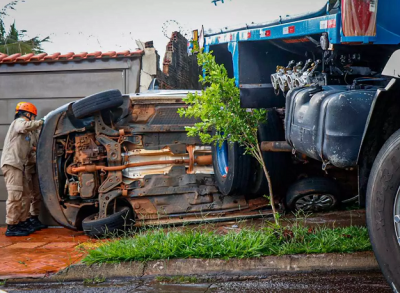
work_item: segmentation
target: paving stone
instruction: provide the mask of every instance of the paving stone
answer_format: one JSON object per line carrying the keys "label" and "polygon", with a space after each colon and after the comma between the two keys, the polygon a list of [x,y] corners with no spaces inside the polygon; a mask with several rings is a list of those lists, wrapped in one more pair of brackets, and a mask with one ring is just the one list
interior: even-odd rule
{"label": "paving stone", "polygon": [[17,249],[15,248],[30,249],[37,248],[46,244],[48,243],[46,242],[21,242],[19,243],[15,243],[10,245],[5,248],[10,249]]}
{"label": "paving stone", "polygon": [[22,278],[28,275],[33,277],[46,275],[58,272],[59,270],[64,269],[70,265],[78,262],[86,255],[81,251],[76,250],[75,246],[82,242],[89,241],[88,237],[79,232],[72,231],[64,228],[59,228],[45,229],[34,233],[26,237],[6,237],[4,234],[7,228],[0,228],[0,278]]}
{"label": "paving stone", "polygon": [[41,247],[41,248],[50,249],[58,249],[67,248],[71,248],[75,247],[78,243],[72,242],[51,242],[53,243],[49,243]]}
{"label": "paving stone", "polygon": [[0,248],[6,247],[13,244],[12,242],[0,242]]}

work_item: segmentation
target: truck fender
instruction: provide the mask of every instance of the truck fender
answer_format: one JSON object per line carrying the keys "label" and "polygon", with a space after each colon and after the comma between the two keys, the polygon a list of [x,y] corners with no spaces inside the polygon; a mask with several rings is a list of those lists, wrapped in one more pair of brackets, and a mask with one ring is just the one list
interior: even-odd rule
{"label": "truck fender", "polygon": [[363,136],[358,155],[357,164],[359,168],[358,172],[359,172],[358,184],[360,205],[365,207],[365,200],[368,178],[374,161],[379,151],[385,142],[394,132],[400,128],[400,79],[392,78],[386,87],[381,89],[378,89],[375,96],[367,119]]}

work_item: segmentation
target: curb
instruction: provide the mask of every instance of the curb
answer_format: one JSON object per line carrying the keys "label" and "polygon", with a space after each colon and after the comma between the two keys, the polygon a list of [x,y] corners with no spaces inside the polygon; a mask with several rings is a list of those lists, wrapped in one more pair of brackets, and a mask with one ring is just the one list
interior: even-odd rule
{"label": "curb", "polygon": [[184,275],[200,275],[205,276],[222,274],[227,275],[253,275],[277,273],[303,273],[313,271],[342,271],[377,270],[379,267],[372,252],[356,252],[358,253],[340,254],[333,253],[325,254],[270,256],[257,258],[221,260],[222,259],[178,259],[143,262],[127,262],[116,264],[96,264],[89,266],[82,264],[73,265],[62,271],[54,275],[50,276],[47,280],[54,280],[73,281],[87,279],[91,279],[97,277],[109,278],[144,277]]}

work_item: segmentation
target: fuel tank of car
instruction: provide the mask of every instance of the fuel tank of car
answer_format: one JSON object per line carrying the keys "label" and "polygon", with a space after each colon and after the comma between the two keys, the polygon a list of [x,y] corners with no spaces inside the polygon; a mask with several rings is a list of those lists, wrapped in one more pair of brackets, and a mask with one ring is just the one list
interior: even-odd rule
{"label": "fuel tank of car", "polygon": [[356,166],[358,153],[367,119],[374,96],[378,87],[371,86],[367,89],[363,89],[349,90],[347,86],[315,86],[313,87],[306,87],[290,91],[286,98],[285,132],[286,140],[295,150],[312,158],[337,167],[342,168]]}

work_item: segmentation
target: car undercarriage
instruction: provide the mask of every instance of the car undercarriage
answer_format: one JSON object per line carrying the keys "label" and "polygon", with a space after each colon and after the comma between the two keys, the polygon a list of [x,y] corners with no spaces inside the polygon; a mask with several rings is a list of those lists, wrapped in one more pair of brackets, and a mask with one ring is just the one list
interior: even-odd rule
{"label": "car undercarriage", "polygon": [[[46,119],[38,147],[38,168],[40,184],[45,203],[53,217],[57,222],[71,229],[83,229],[87,234],[95,236],[105,233],[104,229],[112,223],[116,225],[134,225],[138,226],[152,224],[194,222],[206,219],[220,219],[238,216],[245,217],[261,215],[260,208],[267,206],[268,202],[264,197],[249,198],[242,194],[223,195],[218,189],[215,182],[211,147],[203,145],[198,137],[187,137],[185,127],[195,124],[196,120],[189,118],[181,118],[177,112],[178,108],[185,106],[182,98],[186,96],[187,91],[166,92],[123,96],[116,90],[108,98],[112,102],[102,102],[103,106],[98,104],[99,97],[104,99],[107,92],[97,94],[60,108],[50,113]],[[125,212],[123,223],[115,223],[113,216]],[[104,104],[110,106],[104,110]]]}

